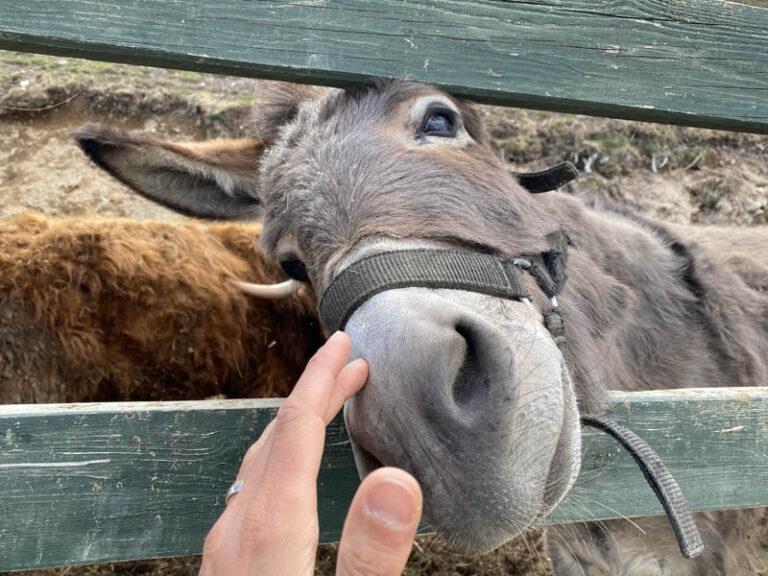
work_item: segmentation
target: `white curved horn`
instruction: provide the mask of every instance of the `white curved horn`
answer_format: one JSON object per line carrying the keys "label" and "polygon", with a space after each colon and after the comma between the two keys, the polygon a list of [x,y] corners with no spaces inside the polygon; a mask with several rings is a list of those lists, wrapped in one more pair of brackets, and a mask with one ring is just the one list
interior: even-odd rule
{"label": "white curved horn", "polygon": [[281,299],[290,297],[296,292],[302,283],[292,279],[272,285],[260,284],[255,284],[234,280],[230,281],[245,293],[264,299]]}

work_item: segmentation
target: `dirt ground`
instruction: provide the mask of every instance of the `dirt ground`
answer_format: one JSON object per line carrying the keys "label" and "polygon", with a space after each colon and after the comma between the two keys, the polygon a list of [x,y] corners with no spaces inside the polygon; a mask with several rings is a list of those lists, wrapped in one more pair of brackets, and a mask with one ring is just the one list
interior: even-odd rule
{"label": "dirt ground", "polygon": [[[96,121],[179,139],[197,139],[248,134],[265,82],[69,59],[0,52],[0,217],[8,217],[27,209],[51,215],[86,215],[125,216],[138,219],[177,220],[181,217],[139,198],[89,164],[68,135],[85,121]],[[768,223],[768,137],[494,107],[481,107],[498,152],[516,171],[539,169],[568,158],[582,171],[578,186],[615,201],[624,202],[653,217],[675,222],[757,225]],[[470,559],[452,555],[443,543],[429,536],[418,539],[406,572],[408,576],[549,575],[548,561],[541,551],[541,533],[533,532],[523,540],[482,558]],[[165,576],[195,574],[199,566],[198,557],[34,571],[27,573],[81,576],[97,574]],[[326,544],[318,553],[317,575],[333,574],[335,546]]]}

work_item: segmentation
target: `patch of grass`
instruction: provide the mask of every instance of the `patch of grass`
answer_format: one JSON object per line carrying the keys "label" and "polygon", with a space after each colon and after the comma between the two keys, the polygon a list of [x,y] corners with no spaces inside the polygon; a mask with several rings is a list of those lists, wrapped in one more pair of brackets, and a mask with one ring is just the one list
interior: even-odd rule
{"label": "patch of grass", "polygon": [[530,162],[538,158],[542,155],[542,144],[540,140],[533,140],[525,138],[522,134],[516,137],[497,140],[497,144],[503,152],[506,159],[512,163],[519,164]]}
{"label": "patch of grass", "polygon": [[579,181],[580,186],[591,192],[596,193],[603,192],[606,188],[606,184],[604,179],[598,176],[594,175],[585,175],[580,178]]}
{"label": "patch of grass", "polygon": [[717,211],[720,200],[725,197],[734,195],[737,191],[739,187],[739,183],[731,178],[712,177],[705,180],[697,187],[690,191],[696,200],[699,207],[699,211],[703,213],[708,213]]}
{"label": "patch of grass", "polygon": [[54,64],[59,58],[52,56],[43,55],[28,53],[23,53],[5,52],[7,56],[3,58],[3,63],[7,65],[26,66],[46,66]]}
{"label": "patch of grass", "polygon": [[627,139],[605,136],[598,136],[592,140],[586,141],[584,143],[594,144],[597,149],[605,153],[609,153],[629,147],[630,143]]}
{"label": "patch of grass", "polygon": [[71,101],[75,104],[85,102],[93,111],[134,118],[155,114],[174,113],[193,119],[209,138],[234,130],[239,136],[248,131],[252,123],[252,109],[260,102],[259,94],[266,81],[238,78],[186,71],[179,71],[78,59],[0,51],[0,75],[5,81],[0,82],[0,117],[4,115],[33,114],[40,111],[59,110]]}
{"label": "patch of grass", "polygon": [[238,101],[244,104],[249,105],[255,105],[256,101],[251,94],[244,92],[239,92],[236,97]]}

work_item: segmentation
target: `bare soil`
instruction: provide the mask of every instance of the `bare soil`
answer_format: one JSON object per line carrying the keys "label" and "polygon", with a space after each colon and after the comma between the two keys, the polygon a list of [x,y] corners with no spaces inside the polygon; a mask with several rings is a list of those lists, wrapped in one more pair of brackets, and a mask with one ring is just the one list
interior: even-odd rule
{"label": "bare soil", "polygon": [[[27,209],[51,215],[85,215],[126,216],[138,219],[181,220],[179,216],[141,199],[88,163],[69,136],[73,130],[89,120],[184,140],[248,134],[265,82],[243,79],[50,57],[0,52],[0,217],[8,217]],[[631,205],[647,215],[674,222],[761,224],[768,222],[768,137],[496,107],[481,107],[499,155],[517,171],[540,169],[568,158],[582,170],[579,186],[606,198]],[[405,574],[409,576],[485,576],[496,575],[545,576],[551,573],[541,549],[541,534],[535,530],[524,539],[485,557],[470,559],[451,554],[444,542],[428,536],[418,538]],[[199,557],[180,558],[31,571],[26,574],[86,576],[97,574],[166,576],[198,573]],[[333,575],[336,545],[324,545],[318,551],[317,575]]]}

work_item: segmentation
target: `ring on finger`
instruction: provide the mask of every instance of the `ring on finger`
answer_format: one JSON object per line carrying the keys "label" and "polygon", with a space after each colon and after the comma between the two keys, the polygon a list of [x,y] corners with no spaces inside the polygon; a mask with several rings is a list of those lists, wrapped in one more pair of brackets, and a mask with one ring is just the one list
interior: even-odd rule
{"label": "ring on finger", "polygon": [[233,483],[227,491],[225,499],[225,505],[227,505],[232,497],[241,491],[245,483],[241,480],[238,480]]}

